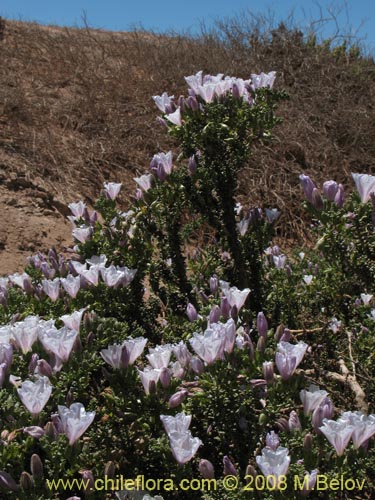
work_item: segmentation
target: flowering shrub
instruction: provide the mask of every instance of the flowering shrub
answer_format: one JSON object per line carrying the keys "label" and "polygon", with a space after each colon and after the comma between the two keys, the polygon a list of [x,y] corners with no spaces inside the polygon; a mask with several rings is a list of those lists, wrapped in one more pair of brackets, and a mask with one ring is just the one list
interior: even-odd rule
{"label": "flowering shrub", "polygon": [[[275,73],[252,75],[249,80],[198,73],[186,78],[189,94],[176,99],[166,93],[153,98],[162,114],[159,120],[177,140],[182,152],[176,160],[171,152],[154,154],[148,173],[134,179],[137,186],[130,210],[123,212],[115,205],[122,185],[108,182],[92,213],[83,202],[69,204],[75,244],[70,260],[51,249],[48,255],[37,254],[30,258],[25,271],[0,279],[0,399],[1,431],[0,486],[3,498],[37,499],[54,498],[113,498],[114,493],[91,490],[96,478],[137,477],[172,479],[176,485],[184,478],[217,478],[215,491],[156,491],[165,498],[248,499],[249,484],[259,476],[267,476],[267,487],[254,492],[255,498],[318,498],[313,489],[320,473],[332,479],[341,474],[364,482],[369,496],[374,478],[374,452],[375,416],[371,415],[375,310],[372,305],[375,270],[375,177],[352,174],[359,194],[344,198],[344,187],[329,179],[321,191],[304,173],[300,177],[317,242],[314,248],[285,252],[271,242],[279,211],[274,208],[244,207],[236,202],[237,177],[255,141],[267,141],[278,120],[275,114],[277,102],[286,96],[272,89]],[[86,491],[73,488],[55,493],[44,480],[84,478]],[[224,478],[236,476],[236,488],[231,491]],[[334,492],[324,491],[322,498],[336,498]],[[150,498],[144,490],[137,497]]]}

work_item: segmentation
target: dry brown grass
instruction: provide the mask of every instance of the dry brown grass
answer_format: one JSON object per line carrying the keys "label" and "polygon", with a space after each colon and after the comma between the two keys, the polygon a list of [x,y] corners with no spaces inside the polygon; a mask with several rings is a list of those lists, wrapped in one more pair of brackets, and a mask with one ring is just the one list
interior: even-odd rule
{"label": "dry brown grass", "polygon": [[104,180],[119,180],[124,182],[127,196],[134,191],[133,177],[147,168],[150,159],[155,152],[173,147],[172,141],[155,122],[157,113],[150,96],[166,91],[178,95],[185,90],[183,77],[200,69],[213,73],[221,72],[247,78],[251,72],[277,70],[277,86],[290,92],[290,100],[283,104],[279,112],[285,123],[276,129],[273,144],[258,146],[241,176],[240,197],[251,205],[278,206],[283,212],[280,234],[288,239],[303,235],[303,214],[300,208],[302,197],[298,176],[301,172],[309,173],[318,182],[331,178],[350,184],[350,171],[370,172],[375,154],[375,85],[375,66],[373,58],[358,55],[355,48],[331,50],[327,44],[315,43],[312,35],[308,40],[297,30],[280,26],[276,29],[267,28],[261,19],[234,19],[218,24],[215,30],[202,32],[201,36],[163,35],[142,32],[114,33],[88,29],[45,28],[36,24],[6,21],[0,46],[0,166],[8,173],[23,174],[36,184],[51,191],[60,201],[71,201],[83,196],[89,202],[95,199]]}

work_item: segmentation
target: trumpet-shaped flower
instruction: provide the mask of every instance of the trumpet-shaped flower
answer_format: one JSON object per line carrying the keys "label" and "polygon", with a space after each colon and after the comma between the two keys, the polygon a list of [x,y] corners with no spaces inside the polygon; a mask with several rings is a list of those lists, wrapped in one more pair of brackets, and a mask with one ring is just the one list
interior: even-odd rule
{"label": "trumpet-shaped flower", "polygon": [[251,74],[251,80],[253,88],[255,89],[267,87],[271,89],[272,89],[276,76],[276,71],[272,71],[268,73],[264,73],[262,72],[259,74]]}
{"label": "trumpet-shaped flower", "polygon": [[11,330],[11,334],[15,345],[22,350],[22,353],[25,354],[31,350],[34,343],[37,340],[40,322],[38,316],[27,316],[24,320],[20,322],[16,322],[13,326]]}
{"label": "trumpet-shaped flower", "polygon": [[72,445],[77,441],[92,423],[95,417],[95,411],[86,412],[84,405],[81,403],[74,403],[69,407],[58,405],[58,411],[63,431],[69,440],[69,444]]}
{"label": "trumpet-shaped flower", "polygon": [[225,331],[220,328],[213,328],[214,324],[202,334],[194,333],[194,336],[189,341],[193,349],[200,358],[208,364],[212,364],[217,360],[223,358],[226,340]]}
{"label": "trumpet-shaped flower", "polygon": [[73,229],[72,234],[74,238],[78,241],[83,244],[90,239],[90,238],[92,234],[92,227],[83,225]]}
{"label": "trumpet-shaped flower", "polygon": [[223,289],[224,296],[226,297],[231,307],[236,306],[237,308],[238,313],[245,303],[246,299],[250,292],[250,289],[248,288],[241,290],[235,287],[231,287],[231,288],[228,287]]}
{"label": "trumpet-shaped flower", "polygon": [[301,362],[304,356],[308,346],[307,344],[301,341],[295,345],[282,341],[277,344],[278,351],[275,356],[276,365],[283,380],[288,380],[293,374],[295,370]]}
{"label": "trumpet-shaped flower", "polygon": [[48,401],[51,395],[52,390],[52,386],[48,378],[44,376],[38,376],[35,382],[27,380],[22,383],[21,387],[17,389],[18,394],[21,400],[24,405],[29,411],[33,417],[34,417],[40,413]]}
{"label": "trumpet-shaped flower", "polygon": [[170,444],[172,453],[178,464],[182,465],[186,463],[192,459],[195,455],[202,444],[201,440],[197,437],[193,438],[191,432],[187,431],[188,432],[173,432],[169,434]]}
{"label": "trumpet-shaped flower", "polygon": [[64,315],[60,318],[63,322],[66,327],[72,330],[79,332],[81,323],[82,317],[86,308],[83,308],[78,311],[76,311],[71,314]]}
{"label": "trumpet-shaped flower", "polygon": [[360,411],[354,412],[345,412],[339,417],[338,422],[345,422],[353,427],[352,439],[353,443],[355,449],[357,449],[375,434],[375,415],[371,415],[367,416]]}
{"label": "trumpet-shaped flower", "polygon": [[66,362],[69,358],[74,344],[78,335],[78,332],[65,327],[58,329],[54,327],[52,328],[48,328],[39,332],[39,339],[46,351],[55,354],[62,362]]}
{"label": "trumpet-shaped flower", "polygon": [[168,96],[167,92],[165,92],[160,96],[157,95],[152,97],[156,105],[159,109],[161,111],[164,113],[169,113],[172,109],[174,96]]}
{"label": "trumpet-shaped flower", "polygon": [[86,210],[87,210],[87,205],[82,201],[81,201],[74,203],[70,203],[68,206],[73,215],[73,219],[77,220],[78,219],[83,218]]}
{"label": "trumpet-shaped flower", "polygon": [[154,178],[152,174],[146,174],[139,177],[134,178],[134,179],[139,186],[142,191],[147,192],[152,186],[152,182]]}
{"label": "trumpet-shaped flower", "polygon": [[156,388],[156,384],[158,383],[160,376],[160,369],[155,369],[147,367],[146,367],[143,372],[140,370],[138,370],[141,380],[143,386],[146,394],[148,395],[151,393],[155,392]]}
{"label": "trumpet-shaped flower", "polygon": [[141,356],[147,343],[147,339],[143,337],[138,337],[134,339],[130,338],[124,341],[122,345],[126,350],[126,360],[125,367],[133,364],[139,356]]}
{"label": "trumpet-shaped flower", "polygon": [[355,426],[349,424],[347,420],[336,421],[332,420],[324,419],[323,424],[320,428],[320,431],[323,433],[330,443],[335,449],[338,456],[342,456],[351,438]]}
{"label": "trumpet-shaped flower", "polygon": [[161,415],[160,418],[162,422],[166,432],[168,436],[173,432],[178,432],[180,433],[187,432],[189,428],[191,422],[192,416],[186,414],[182,412],[174,416]]}
{"label": "trumpet-shaped flower", "polygon": [[146,355],[147,358],[152,368],[156,369],[160,369],[168,367],[172,351],[172,347],[169,343],[164,345],[157,346],[154,348],[150,348],[149,351],[150,354]]}
{"label": "trumpet-shaped flower", "polygon": [[76,298],[77,295],[80,289],[80,278],[79,276],[75,277],[73,275],[69,274],[66,278],[60,278],[61,285],[62,285],[64,289],[72,298]]}
{"label": "trumpet-shaped flower", "polygon": [[118,183],[110,182],[106,183],[105,181],[104,186],[105,192],[109,199],[114,200],[118,197],[120,190],[122,186],[122,183]]}
{"label": "trumpet-shaped flower", "polygon": [[181,114],[181,110],[179,106],[174,112],[166,115],[165,118],[173,124],[177,126],[181,126],[182,125]]}
{"label": "trumpet-shaped flower", "polygon": [[124,346],[122,345],[115,344],[110,346],[106,349],[102,349],[100,353],[103,359],[110,365],[114,368],[117,369],[124,367]]}
{"label": "trumpet-shaped flower", "polygon": [[262,473],[266,477],[273,477],[273,479],[276,479],[276,485],[273,485],[276,487],[278,483],[277,478],[286,474],[290,464],[291,459],[289,455],[289,450],[284,447],[279,447],[275,450],[267,447],[262,449],[262,455],[256,457],[256,462]]}
{"label": "trumpet-shaped flower", "polygon": [[304,413],[307,415],[311,414],[320,404],[328,394],[326,390],[320,390],[318,386],[311,384],[307,390],[300,390],[300,399],[304,406]]}
{"label": "trumpet-shaped flower", "polygon": [[371,198],[371,193],[375,193],[375,176],[364,174],[352,173],[352,177],[355,183],[356,187],[361,199],[362,203],[366,203]]}
{"label": "trumpet-shaped flower", "polygon": [[42,287],[45,294],[54,302],[59,298],[60,288],[60,278],[56,278],[52,280],[42,280]]}

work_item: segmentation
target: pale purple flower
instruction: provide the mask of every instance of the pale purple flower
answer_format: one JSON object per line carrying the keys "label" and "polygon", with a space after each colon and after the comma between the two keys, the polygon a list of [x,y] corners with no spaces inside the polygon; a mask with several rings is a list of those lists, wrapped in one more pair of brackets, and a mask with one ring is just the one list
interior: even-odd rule
{"label": "pale purple flower", "polygon": [[79,276],[75,277],[73,275],[69,274],[66,278],[60,278],[61,285],[62,285],[64,289],[72,298],[76,298],[77,295],[80,289],[80,278]]}
{"label": "pale purple flower", "polygon": [[81,271],[80,275],[89,283],[95,286],[97,286],[99,282],[99,266],[97,265],[91,265],[89,269],[83,270]]}
{"label": "pale purple flower", "polygon": [[324,418],[323,423],[319,430],[323,433],[330,443],[335,449],[338,456],[343,455],[346,447],[351,439],[354,428],[352,425],[349,425],[347,420],[337,421],[325,419]]}
{"label": "pale purple flower", "polygon": [[315,183],[313,182],[309,176],[302,174],[299,177],[300,181],[306,197],[308,201],[312,204],[313,202],[313,191],[316,187]]}
{"label": "pale purple flower", "polygon": [[320,403],[319,406],[314,409],[312,416],[312,424],[317,434],[321,434],[320,427],[322,426],[324,419],[331,419],[334,413],[334,408],[332,402],[329,397],[325,397]]}
{"label": "pale purple flower", "polygon": [[202,76],[203,73],[204,72],[200,71],[193,75],[185,77],[184,78],[189,87],[196,93],[198,93],[198,87],[202,85],[203,81]]}
{"label": "pale purple flower", "polygon": [[304,275],[303,277],[303,281],[304,281],[306,285],[310,285],[311,284],[313,279],[313,275]]}
{"label": "pale purple flower", "polygon": [[104,186],[105,192],[109,199],[114,200],[118,197],[120,190],[122,186],[122,183],[106,182],[105,181]]}
{"label": "pale purple flower", "polygon": [[172,347],[169,343],[164,345],[160,345],[149,349],[149,353],[146,357],[153,369],[160,369],[168,366],[169,364],[172,351]]}
{"label": "pale purple flower", "polygon": [[13,346],[9,344],[8,343],[4,344],[0,341],[0,363],[5,365],[4,368],[6,373],[8,373],[10,369],[11,363],[12,365],[13,355]]}
{"label": "pale purple flower", "polygon": [[200,358],[199,358],[196,356],[191,357],[190,366],[193,372],[199,375],[203,373],[204,369],[204,367],[203,363]]}
{"label": "pale purple flower", "polygon": [[231,460],[230,460],[228,456],[224,456],[223,459],[223,463],[224,467],[223,474],[225,476],[232,475],[236,476],[239,474],[238,473]]}
{"label": "pale purple flower", "polygon": [[250,292],[250,288],[246,288],[240,291],[237,287],[233,287],[229,288],[230,287],[223,289],[224,296],[226,297],[231,307],[236,306],[237,308],[238,313],[245,303],[246,300]]}
{"label": "pale purple flower", "polygon": [[83,244],[90,239],[91,236],[93,231],[91,226],[87,226],[83,225],[73,229],[72,234],[74,238],[78,241]]}
{"label": "pale purple flower", "polygon": [[264,73],[262,72],[259,74],[251,74],[251,82],[254,89],[258,89],[260,88],[267,87],[272,89],[276,76],[276,71],[272,71],[268,73]]}
{"label": "pale purple flower", "polygon": [[55,278],[52,280],[42,280],[42,287],[45,294],[54,302],[58,300],[60,291],[60,278]]}
{"label": "pale purple flower", "polygon": [[40,439],[45,433],[44,429],[38,426],[31,426],[23,428],[23,432],[25,433],[36,439]]}
{"label": "pale purple flower", "polygon": [[323,184],[323,192],[328,201],[334,202],[338,189],[338,183],[333,180],[328,180],[330,181],[325,181]]}
{"label": "pale purple flower", "polygon": [[24,405],[29,411],[33,417],[37,416],[42,410],[48,401],[51,395],[52,391],[52,386],[48,378],[44,376],[37,376],[35,382],[30,381],[32,380],[27,380],[22,383],[21,387],[17,389],[18,394],[21,400]]}
{"label": "pale purple flower", "polygon": [[150,169],[158,175],[159,179],[164,180],[172,171],[172,153],[170,150],[167,154],[162,152],[154,155],[150,163]]}
{"label": "pale purple flower", "polygon": [[[95,255],[90,257],[89,259],[86,259],[86,263],[91,267],[92,266],[97,266],[100,270],[104,268],[105,268],[106,264],[108,260],[107,256],[103,254],[99,256]],[[81,271],[86,269],[86,267],[78,267],[76,272],[80,273]]]}
{"label": "pale purple flower", "polygon": [[186,345],[183,341],[180,341],[179,344],[174,345],[173,348],[173,353],[181,365],[183,367],[187,367],[189,364],[192,356],[188,349]]}
{"label": "pale purple flower", "polygon": [[120,281],[120,284],[124,286],[128,286],[133,280],[137,272],[137,269],[130,269],[125,266],[123,267],[117,267],[117,270],[122,273],[122,277]]}
{"label": "pale purple flower", "polygon": [[0,486],[6,490],[15,491],[19,490],[20,487],[13,478],[10,474],[4,471],[0,471]]}
{"label": "pale purple flower", "polygon": [[129,338],[123,342],[123,346],[126,350],[126,362],[125,367],[130,366],[128,365],[133,365],[137,358],[141,356],[147,343],[147,339],[143,337],[138,337],[134,339]]}
{"label": "pale purple flower", "polygon": [[205,459],[201,459],[198,466],[201,476],[206,479],[214,479],[215,475],[213,464],[209,461]]}
{"label": "pale purple flower", "polygon": [[309,416],[320,404],[328,395],[328,392],[324,390],[320,390],[318,386],[311,384],[307,390],[305,389],[300,391],[300,399],[304,406],[304,413]]}
{"label": "pale purple flower", "polygon": [[12,325],[8,324],[10,325],[5,325],[0,327],[0,343],[5,344],[9,344],[11,339]]}
{"label": "pale purple flower", "polygon": [[249,226],[250,220],[249,218],[243,218],[237,225],[238,232],[239,232],[241,236],[243,236],[245,235],[247,231]]}
{"label": "pale purple flower", "polygon": [[123,352],[124,348],[123,345],[115,344],[108,346],[108,348],[100,350],[100,354],[105,361],[115,369],[119,369],[123,367]]}
{"label": "pale purple flower", "polygon": [[119,285],[122,281],[124,278],[124,273],[121,271],[115,266],[112,265],[107,268],[102,268],[100,272],[104,283],[109,287],[115,287]]}
{"label": "pale purple flower", "polygon": [[160,375],[160,369],[155,369],[148,367],[146,367],[143,372],[140,370],[138,370],[139,375],[146,394],[147,396],[151,393],[155,392],[157,382],[158,382]]}
{"label": "pale purple flower", "polygon": [[165,118],[173,124],[177,126],[181,126],[182,125],[181,114],[181,110],[179,106],[174,112],[169,114],[165,115]]}
{"label": "pale purple flower", "polygon": [[282,254],[280,255],[273,255],[272,257],[274,264],[277,269],[282,269],[285,267],[286,261],[286,255]]}
{"label": "pale purple flower", "polygon": [[318,473],[319,473],[318,469],[313,469],[310,474],[306,471],[303,481],[303,486],[301,492],[302,496],[308,496],[310,492],[314,489],[317,479]]}
{"label": "pale purple flower", "polygon": [[82,435],[92,423],[95,417],[95,411],[86,412],[84,405],[80,403],[73,403],[69,408],[58,404],[58,411],[61,422],[63,433],[68,437],[70,445],[73,445]]}
{"label": "pale purple flower", "polygon": [[276,365],[281,376],[283,380],[288,380],[293,374],[295,370],[301,362],[304,356],[308,346],[307,344],[301,341],[295,345],[282,341],[277,344],[278,353],[276,353],[275,358]]}
{"label": "pale purple flower", "polygon": [[164,113],[170,112],[172,108],[174,96],[168,96],[167,92],[162,92],[164,93],[160,96],[156,95],[152,97],[156,105],[159,109],[161,111]]}
{"label": "pale purple flower", "polygon": [[152,174],[146,174],[139,177],[133,178],[140,187],[142,191],[146,192],[152,187],[152,183],[153,179],[154,178]]}
{"label": "pale purple flower", "polygon": [[194,333],[193,337],[189,341],[193,349],[200,358],[208,364],[212,364],[217,360],[223,358],[225,346],[227,341],[226,334],[226,329],[221,326],[217,327],[213,324],[202,334]]}
{"label": "pale purple flower", "polygon": [[216,85],[211,83],[206,84],[198,86],[197,92],[202,99],[207,103],[211,103],[213,100],[215,96],[215,91]]}
{"label": "pale purple flower", "polygon": [[276,485],[271,485],[276,487],[278,482],[277,480],[279,476],[285,476],[290,464],[291,459],[289,455],[289,450],[284,447],[279,447],[275,450],[266,447],[262,449],[262,455],[256,457],[256,462],[262,473],[265,477],[269,477],[270,480],[273,475],[273,480],[276,479]]}
{"label": "pale purple flower", "polygon": [[344,201],[345,196],[344,195],[344,188],[342,184],[338,184],[338,189],[335,197],[334,202],[339,208],[342,208]]}
{"label": "pale purple flower", "polygon": [[342,322],[340,321],[335,317],[333,317],[330,322],[329,325],[329,329],[334,333],[338,333],[336,332],[340,329],[341,325]]}
{"label": "pale purple flower", "polygon": [[371,193],[375,193],[375,176],[364,174],[352,173],[352,177],[355,183],[356,187],[361,199],[362,203],[366,203],[369,199],[370,201]]}
{"label": "pale purple flower", "polygon": [[270,450],[276,451],[280,444],[280,441],[278,435],[273,431],[269,432],[271,433],[267,433],[266,438],[266,447],[272,449]]}
{"label": "pale purple flower", "polygon": [[161,415],[160,418],[162,422],[166,432],[168,435],[173,432],[178,432],[182,433],[188,431],[191,421],[192,417],[191,415],[187,415],[182,412],[175,416],[171,416]]}
{"label": "pale purple flower", "polygon": [[9,276],[9,280],[24,290],[26,290],[31,284],[31,277],[25,272],[21,274],[17,273],[13,273],[15,274]]}
{"label": "pale purple flower", "polygon": [[186,463],[192,459],[195,455],[202,444],[201,440],[197,437],[193,438],[190,431],[182,432],[175,432],[177,431],[169,433],[169,437],[172,453],[178,464],[182,465]]}
{"label": "pale purple flower", "polygon": [[344,422],[354,427],[353,428],[352,438],[354,449],[358,449],[362,445],[375,434],[375,415],[371,415],[367,416],[361,411],[357,411],[353,412],[349,411],[350,412],[345,412],[339,417],[338,422]]}
{"label": "pale purple flower", "polygon": [[86,204],[82,201],[80,201],[76,203],[71,203],[67,206],[71,211],[73,215],[73,220],[76,220],[84,217],[87,208]]}
{"label": "pale purple flower", "polygon": [[83,308],[70,314],[67,314],[60,317],[60,318],[63,322],[65,326],[72,330],[79,332],[81,323],[82,317],[86,309],[87,308]]}
{"label": "pale purple flower", "polygon": [[372,300],[373,296],[374,295],[370,294],[361,293],[361,299],[362,301],[365,306],[369,305],[370,301]]}
{"label": "pale purple flower", "polygon": [[46,351],[55,354],[62,362],[66,362],[69,358],[74,344],[78,335],[78,332],[65,327],[58,329],[55,327],[49,328],[39,331],[39,339]]}
{"label": "pale purple flower", "polygon": [[17,348],[21,348],[23,355],[32,350],[33,345],[38,338],[39,320],[38,316],[27,316],[24,320],[20,322],[16,322],[13,326],[11,330],[11,334],[15,344]]}

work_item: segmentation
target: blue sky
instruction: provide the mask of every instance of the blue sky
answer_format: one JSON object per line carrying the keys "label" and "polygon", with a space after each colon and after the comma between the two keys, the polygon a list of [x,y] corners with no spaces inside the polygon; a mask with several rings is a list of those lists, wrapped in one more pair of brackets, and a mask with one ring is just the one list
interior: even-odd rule
{"label": "blue sky", "polygon": [[[224,18],[239,14],[246,9],[256,13],[265,13],[269,9],[274,12],[276,19],[283,19],[293,8],[295,18],[302,26],[306,25],[306,20],[319,17],[320,7],[325,17],[329,15],[328,8],[332,6],[336,13],[341,9],[338,19],[341,28],[352,26],[354,32],[359,29],[358,34],[365,42],[370,50],[375,52],[375,0],[347,0],[345,9],[345,1],[307,0],[164,0],[0,0],[0,15],[7,18],[66,26],[82,26],[82,15],[86,13],[88,24],[92,27],[120,31],[130,29],[134,26],[141,25],[145,28],[159,31],[174,30],[197,30],[200,21],[204,21],[206,25],[211,26],[215,18]],[[331,29],[334,29],[334,23],[330,23]]]}

